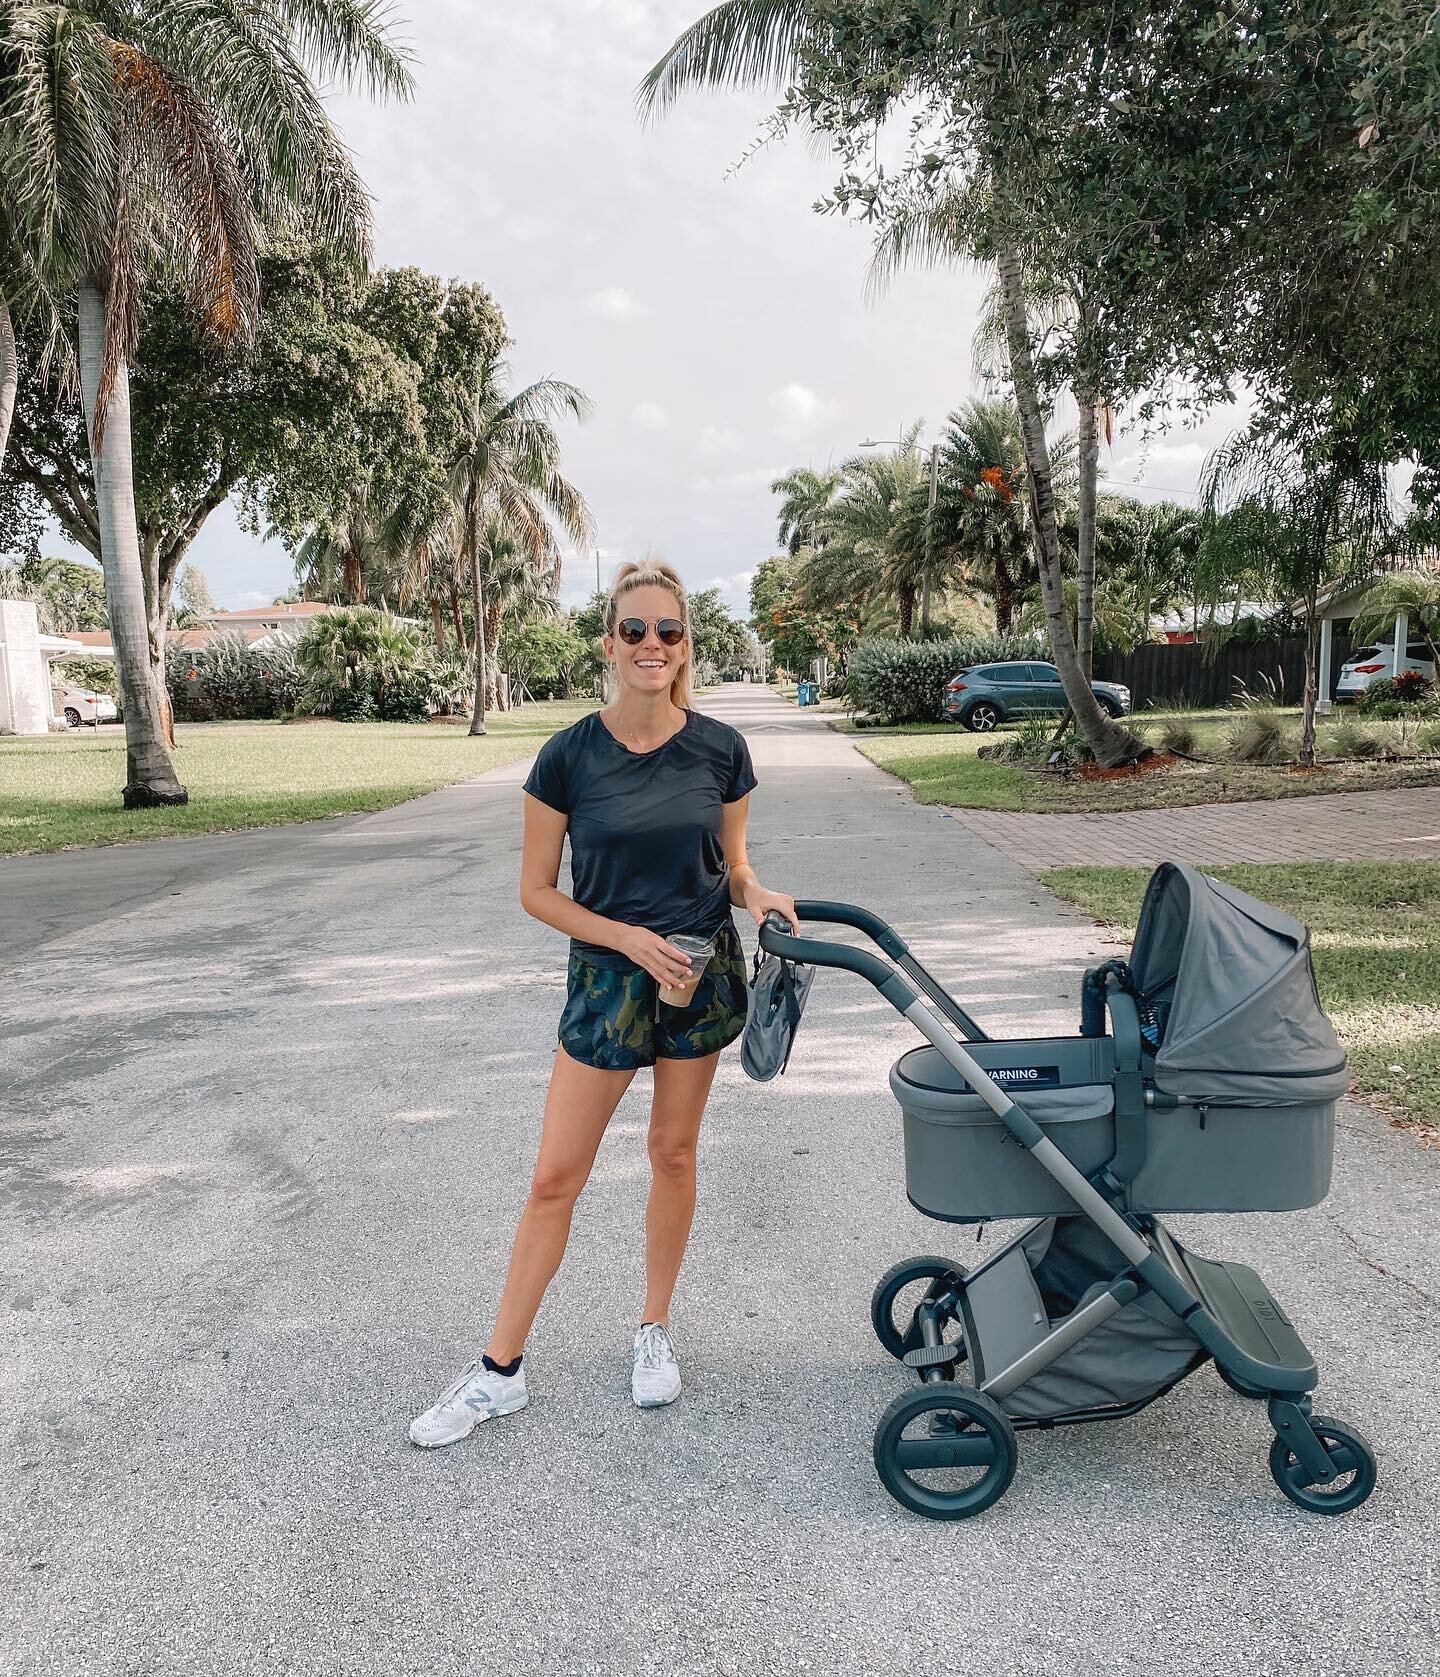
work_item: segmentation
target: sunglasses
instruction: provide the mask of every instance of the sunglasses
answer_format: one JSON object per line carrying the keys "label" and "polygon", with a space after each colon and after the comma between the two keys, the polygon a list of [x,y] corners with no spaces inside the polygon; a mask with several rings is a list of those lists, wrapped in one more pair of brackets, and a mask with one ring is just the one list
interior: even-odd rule
{"label": "sunglasses", "polygon": [[[646,620],[636,617],[624,617],[617,622],[615,631],[621,641],[630,646],[642,644],[650,624]],[[665,646],[674,647],[685,638],[685,624],[676,618],[663,618],[655,622],[654,626],[657,637]]]}

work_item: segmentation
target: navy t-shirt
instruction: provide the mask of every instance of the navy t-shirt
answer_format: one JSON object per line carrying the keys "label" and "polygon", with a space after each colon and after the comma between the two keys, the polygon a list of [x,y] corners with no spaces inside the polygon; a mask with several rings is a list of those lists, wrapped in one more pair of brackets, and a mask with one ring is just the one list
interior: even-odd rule
{"label": "navy t-shirt", "polygon": [[[668,936],[683,933],[711,936],[730,918],[729,875],[721,844],[721,806],[744,797],[757,783],[746,743],[738,729],[691,709],[680,731],[654,750],[636,754],[620,744],[594,712],[549,739],[541,749],[523,789],[567,817],[574,901],[599,915]],[[593,964],[615,966],[626,963],[618,951],[572,939],[570,952]]]}

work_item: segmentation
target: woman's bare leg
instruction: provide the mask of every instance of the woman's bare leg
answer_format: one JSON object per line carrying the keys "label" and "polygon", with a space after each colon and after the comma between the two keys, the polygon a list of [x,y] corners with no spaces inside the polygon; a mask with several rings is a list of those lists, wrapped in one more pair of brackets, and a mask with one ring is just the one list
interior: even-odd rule
{"label": "woman's bare leg", "polygon": [[546,1099],[539,1152],[528,1199],[514,1239],[504,1292],[486,1352],[494,1362],[505,1364],[520,1355],[546,1290],[559,1267],[568,1239],[574,1206],[589,1177],[605,1128],[635,1075],[634,1071],[606,1071],[583,1065],[558,1048]]}
{"label": "woman's bare leg", "polygon": [[646,1255],[647,1289],[642,1321],[666,1323],[674,1290],[688,1242],[696,1201],[696,1153],[700,1126],[719,1058],[718,1053],[696,1059],[657,1059],[648,1144],[652,1181],[646,1214]]}

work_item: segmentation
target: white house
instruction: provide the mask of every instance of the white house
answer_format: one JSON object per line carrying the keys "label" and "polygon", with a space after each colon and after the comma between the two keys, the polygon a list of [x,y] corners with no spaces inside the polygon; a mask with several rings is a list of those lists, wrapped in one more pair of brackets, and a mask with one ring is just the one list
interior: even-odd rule
{"label": "white house", "polygon": [[0,730],[19,735],[48,734],[53,715],[51,663],[77,658],[114,656],[108,646],[91,645],[75,637],[46,635],[39,631],[37,607],[33,601],[0,599]]}

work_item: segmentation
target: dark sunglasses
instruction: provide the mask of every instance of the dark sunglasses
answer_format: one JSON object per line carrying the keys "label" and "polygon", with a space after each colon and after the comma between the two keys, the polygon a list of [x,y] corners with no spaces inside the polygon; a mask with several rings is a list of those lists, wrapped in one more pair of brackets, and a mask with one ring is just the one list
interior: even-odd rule
{"label": "dark sunglasses", "polygon": [[[627,617],[619,620],[616,625],[616,634],[625,644],[633,646],[642,643],[650,625],[646,620],[636,617]],[[678,645],[685,637],[685,625],[680,620],[673,618],[664,618],[655,622],[654,626],[657,637],[665,645],[671,647]]]}

